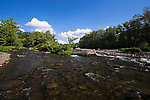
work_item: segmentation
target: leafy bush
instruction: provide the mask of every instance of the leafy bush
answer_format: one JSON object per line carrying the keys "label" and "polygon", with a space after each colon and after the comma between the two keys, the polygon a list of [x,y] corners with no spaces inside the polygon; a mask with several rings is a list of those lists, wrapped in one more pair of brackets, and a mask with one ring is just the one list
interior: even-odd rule
{"label": "leafy bush", "polygon": [[12,50],[12,46],[0,46],[0,51],[6,52],[7,51],[11,51]]}
{"label": "leafy bush", "polygon": [[120,50],[124,52],[132,52],[132,53],[136,52],[141,53],[143,51],[139,48],[121,48]]}
{"label": "leafy bush", "polygon": [[66,45],[60,45],[61,48],[57,54],[66,55],[71,55],[72,54],[72,50],[70,46],[65,44]]}
{"label": "leafy bush", "polygon": [[79,43],[72,43],[74,44],[70,44],[72,48],[78,48],[79,47]]}
{"label": "leafy bush", "polygon": [[58,54],[65,55],[70,55],[72,50],[71,51],[71,47],[68,45],[60,45],[56,42],[50,43],[52,42],[48,42],[46,43],[40,44],[37,46],[38,50],[42,51],[47,52]]}
{"label": "leafy bush", "polygon": [[34,51],[38,48],[35,47],[31,47],[30,49],[29,47],[29,50]]}

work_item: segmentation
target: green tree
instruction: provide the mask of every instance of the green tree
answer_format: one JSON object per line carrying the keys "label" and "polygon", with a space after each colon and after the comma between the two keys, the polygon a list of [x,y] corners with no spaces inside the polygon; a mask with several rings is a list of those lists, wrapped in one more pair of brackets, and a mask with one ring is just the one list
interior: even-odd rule
{"label": "green tree", "polygon": [[74,38],[72,37],[73,38],[68,37],[68,40],[69,44],[73,44],[75,40],[79,39],[78,38]]}
{"label": "green tree", "polygon": [[21,40],[19,39],[17,33],[15,33],[19,31],[19,25],[18,27],[19,24],[15,22],[14,22],[12,17],[8,17],[10,18],[6,20],[2,20],[2,22],[0,24],[0,45],[9,46],[22,46]]}

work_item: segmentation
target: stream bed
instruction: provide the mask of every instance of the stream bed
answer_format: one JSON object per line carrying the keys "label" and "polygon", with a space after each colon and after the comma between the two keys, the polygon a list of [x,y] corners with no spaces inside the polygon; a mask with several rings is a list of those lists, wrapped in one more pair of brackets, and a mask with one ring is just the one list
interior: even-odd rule
{"label": "stream bed", "polygon": [[[150,100],[150,66],[140,66],[139,64],[132,61],[125,61],[121,59],[117,58],[102,56],[98,56],[84,57],[75,55],[65,56],[58,55],[52,54],[47,54],[33,51],[25,50],[19,50],[11,53],[11,59],[8,64],[0,68],[0,100]],[[18,57],[18,55],[23,55],[22,57]]]}

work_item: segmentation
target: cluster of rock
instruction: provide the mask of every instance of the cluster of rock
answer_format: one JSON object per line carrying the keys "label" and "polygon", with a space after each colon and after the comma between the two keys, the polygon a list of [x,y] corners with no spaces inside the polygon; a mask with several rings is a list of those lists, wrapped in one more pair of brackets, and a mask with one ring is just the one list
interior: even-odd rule
{"label": "cluster of rock", "polygon": [[115,56],[123,56],[128,57],[141,58],[141,57],[148,58],[149,56],[150,55],[145,52],[141,53],[133,53],[123,52],[117,49],[108,50],[106,49],[104,50],[96,50],[97,54],[103,54]]}
{"label": "cluster of rock", "polygon": [[78,49],[73,49],[73,54],[82,55],[80,56],[85,56],[96,55],[96,50],[94,49],[84,49],[76,48]]}
{"label": "cluster of rock", "polygon": [[10,54],[2,52],[0,52],[0,66],[1,68],[3,64],[8,63],[8,62],[10,58]]}
{"label": "cluster of rock", "polygon": [[109,49],[101,50],[89,49],[85,49],[77,48],[72,50],[73,52],[73,54],[77,55],[86,56],[93,55],[102,54],[114,56],[124,56],[128,57],[141,58],[150,58],[150,54],[148,54],[145,52],[146,53],[143,52],[142,54],[138,53],[126,53],[121,51],[117,49],[107,50]]}

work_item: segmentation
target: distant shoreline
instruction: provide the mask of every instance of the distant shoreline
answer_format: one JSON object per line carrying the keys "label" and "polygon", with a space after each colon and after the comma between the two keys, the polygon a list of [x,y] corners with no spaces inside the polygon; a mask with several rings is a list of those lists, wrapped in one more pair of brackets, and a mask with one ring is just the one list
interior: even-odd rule
{"label": "distant shoreline", "polygon": [[121,50],[117,49],[104,49],[100,50],[92,49],[86,49],[78,48],[76,49],[72,49],[73,53],[73,54],[86,55],[88,56],[89,55],[103,54],[115,56],[120,56],[133,57],[138,58],[142,57],[146,58],[150,58],[150,53],[149,52],[137,53],[123,52]]}

